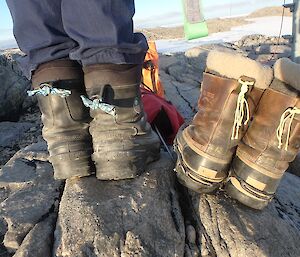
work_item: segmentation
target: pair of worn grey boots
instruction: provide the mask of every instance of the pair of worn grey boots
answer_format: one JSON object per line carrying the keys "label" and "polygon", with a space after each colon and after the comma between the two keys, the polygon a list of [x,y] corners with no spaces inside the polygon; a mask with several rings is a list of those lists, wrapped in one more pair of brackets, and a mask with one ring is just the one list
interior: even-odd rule
{"label": "pair of worn grey boots", "polygon": [[55,179],[64,179],[88,176],[96,172],[97,179],[106,180],[114,180],[134,178],[143,172],[146,164],[159,158],[160,144],[159,139],[147,122],[142,103],[139,89],[141,77],[141,65],[95,64],[83,68],[77,62],[69,60],[57,60],[40,65],[34,73],[32,80],[33,90],[29,91],[29,95],[37,95],[40,109],[42,113],[43,131],[43,137],[47,142],[50,155],[49,159],[53,166]]}

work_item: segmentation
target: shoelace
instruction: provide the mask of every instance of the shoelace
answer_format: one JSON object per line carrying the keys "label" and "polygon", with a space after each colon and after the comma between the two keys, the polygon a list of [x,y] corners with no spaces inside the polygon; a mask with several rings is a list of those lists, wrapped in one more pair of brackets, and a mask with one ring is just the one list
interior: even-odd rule
{"label": "shoelace", "polygon": [[95,110],[99,109],[106,113],[111,115],[114,116],[116,115],[116,111],[115,106],[108,104],[103,102],[101,98],[98,98],[91,100],[85,96],[83,95],[80,96],[82,100],[84,105],[89,108],[93,110]]}
{"label": "shoelace", "polygon": [[44,96],[48,96],[49,94],[56,95],[57,95],[64,98],[69,96],[71,95],[71,91],[69,90],[55,88],[50,85],[51,84],[44,83],[40,85],[38,89],[27,91],[28,96],[40,95]]}
{"label": "shoelace", "polygon": [[289,119],[290,119],[290,121],[288,127],[288,131],[286,139],[285,148],[283,148],[287,151],[289,143],[290,136],[292,123],[296,114],[300,114],[300,109],[299,109],[296,107],[292,108],[287,109],[283,114],[282,114],[279,125],[276,132],[277,134],[278,144],[278,148],[281,149],[283,144],[282,141],[282,139],[284,131],[285,126]]}
{"label": "shoelace", "polygon": [[238,96],[237,105],[235,113],[235,118],[233,127],[232,132],[231,140],[238,139],[239,135],[239,130],[242,125],[244,117],[245,111],[245,106],[246,108],[246,114],[247,118],[243,125],[245,125],[249,122],[250,118],[249,106],[247,101],[246,98],[246,94],[249,90],[249,86],[253,86],[254,85],[254,81],[244,81],[241,77],[238,81],[241,85],[241,90]]}

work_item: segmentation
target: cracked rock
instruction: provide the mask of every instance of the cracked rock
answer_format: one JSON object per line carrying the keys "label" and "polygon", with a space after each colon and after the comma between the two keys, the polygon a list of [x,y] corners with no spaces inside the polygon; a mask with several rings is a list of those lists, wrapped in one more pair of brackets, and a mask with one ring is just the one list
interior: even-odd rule
{"label": "cracked rock", "polygon": [[[0,219],[4,220],[7,225],[3,241],[4,246],[6,247],[8,251],[14,253],[20,246],[26,236],[34,227],[38,223],[46,216],[52,212],[56,199],[58,199],[60,194],[61,181],[54,181],[53,176],[53,170],[51,164],[47,162],[33,159],[30,149],[38,148],[39,146],[35,144],[19,152],[0,170],[0,187],[1,191],[6,193],[6,196],[0,201]],[[43,151],[46,156],[47,154],[46,149],[44,147]]]}
{"label": "cracked rock", "polygon": [[[198,195],[191,192],[194,206],[198,215],[198,219],[204,229],[198,232],[200,238],[203,234],[209,247],[210,253],[214,253],[218,256],[226,256],[237,257],[241,256],[254,257],[278,257],[285,256],[296,257],[300,256],[299,239],[300,241],[300,202],[299,204],[300,190],[299,188],[300,178],[290,174],[286,174],[280,186],[275,199],[271,202],[267,208],[262,211],[253,210],[234,201],[221,194],[215,195]],[[206,252],[207,246],[199,242],[200,248],[205,247]]]}
{"label": "cracked rock", "polygon": [[52,213],[44,220],[35,225],[34,227],[27,235],[23,240],[22,244],[14,255],[14,257],[51,257],[52,249],[53,236],[53,232],[55,225],[56,217],[57,215]]}
{"label": "cracked rock", "polygon": [[30,82],[26,78],[22,76],[20,72],[16,66],[15,61],[16,56],[21,54],[14,52],[10,54],[8,51],[3,54],[0,54],[0,82],[1,86],[0,97],[0,121],[17,121],[22,110],[24,101],[27,97],[26,92],[30,87]]}
{"label": "cracked rock", "polygon": [[64,256],[119,256],[126,257],[137,256],[147,256],[166,257],[183,256],[185,243],[184,225],[174,188],[173,163],[163,154],[160,161],[152,164],[147,168],[147,172],[136,179],[116,182],[100,181],[93,177],[84,178],[77,180],[67,180],[59,211],[59,215],[55,237],[55,252],[57,257]]}

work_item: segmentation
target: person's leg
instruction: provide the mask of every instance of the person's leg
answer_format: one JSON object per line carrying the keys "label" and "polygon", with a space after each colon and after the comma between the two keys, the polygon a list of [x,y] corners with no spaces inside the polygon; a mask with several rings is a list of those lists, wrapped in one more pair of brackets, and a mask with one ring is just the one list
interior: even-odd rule
{"label": "person's leg", "polygon": [[73,50],[70,55],[71,59],[82,61],[83,66],[100,63],[130,64],[142,64],[145,54],[148,48],[145,37],[140,33],[133,33],[133,23],[132,18],[135,11],[134,4],[134,0],[88,0],[84,1],[80,0],[62,0],[62,11],[63,23],[66,33],[79,44],[79,47]]}
{"label": "person's leg", "polygon": [[61,0],[7,0],[13,19],[15,36],[20,48],[25,54],[20,63],[23,71],[28,78],[32,78],[32,84],[33,90],[28,92],[32,95],[37,95],[40,109],[42,113],[43,129],[43,137],[47,142],[50,155],[49,161],[51,162],[54,168],[54,178],[59,179],[87,176],[92,173],[91,151],[92,153],[91,137],[88,130],[90,118],[89,111],[83,104],[79,96],[85,94],[84,79],[81,65],[76,61],[69,60],[69,53],[77,44],[73,40],[68,37],[63,28],[61,16]]}
{"label": "person's leg", "polygon": [[90,130],[93,140],[93,159],[96,165],[96,175],[99,180],[114,180],[132,178],[144,171],[146,164],[159,158],[160,141],[147,122],[143,108],[139,89],[141,77],[142,64],[148,47],[145,38],[142,34],[134,34],[132,18],[134,14],[134,0],[89,0],[85,1],[79,0],[62,0],[62,13],[64,27],[69,36],[79,43],[79,47],[70,53],[70,58],[81,61],[84,67],[85,85],[87,92],[88,98],[83,98],[86,105],[90,107],[93,120],[90,124]]}
{"label": "person's leg", "polygon": [[76,42],[69,38],[65,32],[62,24],[61,13],[61,0],[50,1],[44,0],[6,0],[12,16],[14,25],[14,34],[19,47],[25,54],[25,56],[19,60],[20,66],[24,74],[29,78],[31,77],[31,72],[37,68],[39,64],[45,63],[49,61],[65,58],[68,58],[70,51],[77,45]]}

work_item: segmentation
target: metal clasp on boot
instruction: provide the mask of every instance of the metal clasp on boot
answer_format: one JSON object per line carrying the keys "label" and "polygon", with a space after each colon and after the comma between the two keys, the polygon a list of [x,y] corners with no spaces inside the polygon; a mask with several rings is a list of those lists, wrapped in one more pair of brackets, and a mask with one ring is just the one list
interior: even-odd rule
{"label": "metal clasp on boot", "polygon": [[250,118],[250,114],[249,107],[248,103],[246,99],[246,94],[251,88],[255,83],[254,81],[247,78],[248,77],[242,76],[238,81],[241,86],[241,90],[238,96],[237,103],[237,105],[235,113],[234,125],[233,126],[231,140],[233,140],[238,139],[239,135],[239,130],[243,123],[244,116],[245,114],[245,109],[247,118],[243,125],[245,125],[249,122]]}

